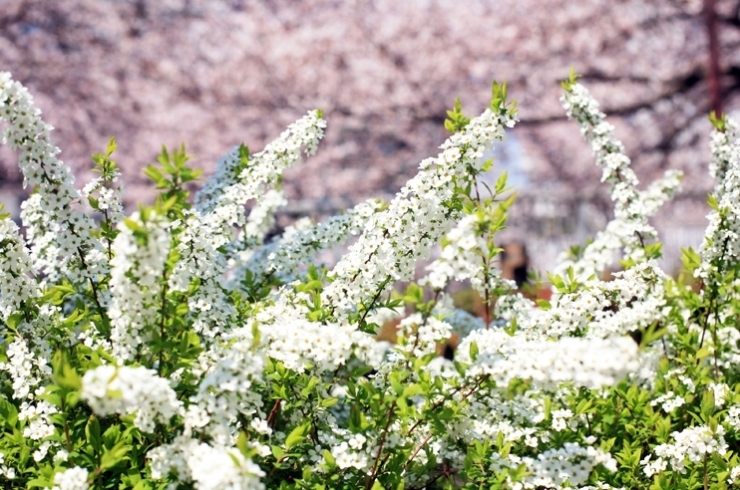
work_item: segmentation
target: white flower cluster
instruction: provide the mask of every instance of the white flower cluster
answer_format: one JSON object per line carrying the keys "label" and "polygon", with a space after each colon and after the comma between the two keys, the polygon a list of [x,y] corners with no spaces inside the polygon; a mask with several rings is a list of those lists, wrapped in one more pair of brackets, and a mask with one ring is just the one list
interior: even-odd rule
{"label": "white flower cluster", "polygon": [[111,261],[111,272],[110,289],[112,297],[108,312],[111,323],[111,340],[114,356],[121,361],[132,359],[140,346],[147,338],[147,329],[152,327],[157,317],[157,304],[162,286],[163,269],[169,252],[171,240],[165,219],[153,212],[149,213],[145,220],[137,211],[127,220],[118,225],[119,232],[112,246],[115,256]]}
{"label": "white flower cluster", "polygon": [[[18,420],[28,420],[27,424],[23,431],[23,436],[31,440],[38,441],[49,437],[53,435],[55,431],[54,423],[51,416],[59,412],[58,408],[48,402],[41,400],[34,400],[30,397],[21,404],[21,410],[18,415]],[[39,389],[36,394],[39,395],[42,393]]]}
{"label": "white flower cluster", "polygon": [[674,431],[671,435],[675,442],[671,444],[661,444],[652,449],[658,459],[651,461],[652,454],[648,454],[641,462],[645,474],[649,477],[666,470],[669,463],[672,470],[682,473],[686,471],[685,465],[687,459],[693,463],[701,463],[705,457],[714,453],[723,455],[729,450],[724,438],[725,432],[723,426],[718,426],[716,432],[712,431],[708,426],[697,426],[687,428],[680,432]]}
{"label": "white flower cluster", "polygon": [[239,243],[241,250],[249,250],[262,244],[265,236],[275,223],[274,213],[277,209],[288,204],[284,194],[281,190],[271,189],[263,194],[250,212]]}
{"label": "white flower cluster", "polygon": [[607,226],[606,230],[598,234],[594,241],[586,247],[581,260],[573,261],[564,254],[555,273],[562,274],[569,266],[573,266],[577,277],[584,280],[593,275],[602,273],[613,261],[615,252],[621,248],[625,248],[625,256],[640,261],[644,259],[644,248],[648,240],[658,237],[656,231],[648,222],[648,217],[655,213],[659,207],[677,191],[682,174],[675,171],[668,171],[662,180],[655,183],[643,192],[637,190],[638,180],[634,172],[630,167],[630,160],[625,154],[623,144],[613,136],[614,127],[605,121],[605,114],[599,110],[597,102],[591,97],[586,88],[579,84],[574,84],[564,93],[561,100],[569,118],[576,119],[581,128],[581,132],[590,143],[596,158],[597,165],[602,168],[602,181],[610,184],[611,197],[615,204],[615,218]]}
{"label": "white flower cluster", "polygon": [[36,282],[31,279],[32,267],[26,248],[17,226],[11,219],[7,218],[0,220],[0,268],[0,318],[7,320],[10,315],[19,310],[22,303],[39,296],[40,292]]}
{"label": "white flower cluster", "polygon": [[705,280],[709,280],[713,273],[723,273],[733,264],[740,253],[740,142],[736,123],[728,119],[726,123],[727,128],[724,133],[716,130],[712,134],[712,153],[713,159],[710,167],[716,178],[716,182],[714,196],[717,202],[717,209],[713,209],[708,217],[709,221],[700,251],[702,263],[695,271],[695,275]]}
{"label": "white flower cluster", "polygon": [[512,462],[525,464],[530,473],[521,480],[522,488],[526,489],[547,488],[567,488],[578,487],[586,483],[591,473],[596,466],[601,465],[611,472],[617,471],[617,461],[608,453],[590,446],[583,447],[576,443],[565,443],[563,447],[548,450],[541,453],[535,458],[527,457],[519,458],[511,457]]}
{"label": "white flower cluster", "polygon": [[642,208],[643,214],[647,217],[654,216],[663,204],[672,199],[679,190],[683,176],[682,172],[675,170],[667,170],[662,178],[652,182],[645,190],[639,192],[639,204],[635,207]]}
{"label": "white flower cluster", "polygon": [[464,310],[455,307],[451,297],[448,295],[442,295],[434,309],[434,313],[445,322],[451,326],[453,331],[463,338],[470,334],[473,331],[485,328],[484,320]]}
{"label": "white flower cluster", "polygon": [[323,324],[302,320],[285,319],[286,321],[278,321],[271,325],[262,326],[263,339],[267,347],[266,352],[267,356],[283,362],[287,368],[299,372],[303,372],[310,366],[319,372],[332,371],[346,362],[352,352],[352,339],[345,328],[334,324]]}
{"label": "white flower cluster", "polygon": [[6,347],[6,355],[9,360],[0,363],[0,370],[7,372],[12,380],[13,398],[20,400],[30,399],[34,398],[34,391],[38,387],[45,381],[47,376],[51,374],[51,367],[47,364],[47,359],[32,352],[26,340],[21,337],[17,338]]}
{"label": "white flower cluster", "polygon": [[[615,256],[634,233],[634,227],[628,222],[622,219],[616,218],[609,222],[604,230],[597,233],[593,241],[584,247],[581,257],[577,260],[573,260],[565,251],[559,258],[554,273],[564,275],[569,267],[573,267],[575,276],[581,280],[586,280],[592,276],[598,277],[614,263]],[[676,171],[667,171],[665,176],[661,179],[652,183],[645,191],[638,191],[638,201],[633,207],[642,209],[643,215],[647,218],[653,216],[666,201],[673,197],[679,188],[682,174]],[[636,248],[633,258],[637,258],[641,255]]]}
{"label": "white flower cluster", "polygon": [[[515,378],[531,380],[536,387],[554,389],[562,383],[569,382],[576,386],[581,386],[595,389],[616,384],[639,367],[638,347],[630,337],[610,337],[605,339],[565,337],[555,341],[539,340],[529,340],[523,334],[511,336],[501,329],[476,330],[463,340],[458,348],[456,360],[472,364],[466,374],[473,377],[482,374],[491,375],[498,385],[504,387]],[[470,349],[472,341],[477,344],[479,352],[475,361],[470,358]]]}
{"label": "white flower cluster", "polygon": [[399,334],[403,335],[404,340],[398,348],[406,351],[416,356],[423,356],[435,352],[438,344],[448,339],[452,332],[452,327],[447,323],[432,316],[425,318],[420,313],[416,313],[402,320],[399,325]]}
{"label": "white flower cluster", "polygon": [[387,210],[376,214],[369,219],[361,236],[331,272],[334,281],[326,287],[322,295],[325,302],[336,306],[335,314],[340,315],[353,309],[376,295],[380,287],[387,287],[391,281],[409,279],[413,274],[416,261],[427,254],[429,250],[451,227],[451,220],[459,217],[443,203],[453,197],[455,186],[470,179],[470,169],[481,170],[481,159],[493,142],[503,138],[505,126],[513,126],[515,119],[511,113],[496,114],[488,108],[483,114],[471,120],[462,131],[454,134],[442,145],[442,153],[437,157],[424,160],[420,165],[420,172],[406,184],[391,202]]}
{"label": "white flower cluster", "polygon": [[359,233],[369,218],[381,209],[382,203],[376,199],[370,199],[355,206],[342,215],[333,216],[324,222],[314,226],[298,227],[291,227],[277,240],[264,246],[250,256],[243,266],[238,269],[234,276],[235,280],[244,277],[245,269],[261,277],[276,274],[284,280],[288,281],[296,277],[299,267],[312,263],[315,256],[319,251],[342,243],[351,235],[355,235]]}
{"label": "white flower cluster", "polygon": [[650,401],[650,405],[653,407],[660,405],[663,411],[667,413],[671,413],[674,410],[684,405],[687,401],[681,396],[676,394],[672,391],[668,391],[668,392]]}
{"label": "white flower cluster", "polygon": [[469,278],[472,286],[483,295],[486,290],[490,291],[500,287],[503,291],[516,290],[516,284],[512,281],[502,278],[500,270],[486,265],[484,261],[484,256],[488,249],[486,239],[479,231],[479,227],[486,218],[481,214],[477,213],[466,216],[451,230],[446,234],[441,256],[426,267],[428,274],[420,280],[420,284],[427,285],[435,291],[442,291],[451,280],[461,281]]}
{"label": "white flower cluster", "polygon": [[193,329],[208,339],[214,338],[225,330],[234,313],[234,307],[227,301],[225,273],[226,269],[226,259],[218,249],[228,243],[228,237],[224,236],[217,224],[201,216],[196,212],[190,212],[183,229],[177,237],[179,241],[177,250],[181,258],[175,266],[169,278],[169,288],[173,291],[187,292],[193,281],[198,280],[198,288],[194,293],[189,295],[188,302],[189,311],[193,321]]}
{"label": "white flower cluster", "polygon": [[[329,421],[333,430],[324,432],[319,437],[319,441],[323,447],[327,447],[332,456],[335,460],[335,464],[342,469],[353,468],[365,472],[369,471],[372,465],[372,449],[377,450],[364,434],[353,434],[349,430],[338,427],[333,419]],[[323,456],[317,453],[315,457],[323,460]],[[388,442],[393,445],[393,440]]]}
{"label": "white flower cluster", "polygon": [[252,157],[243,170],[239,147],[220,160],[216,173],[197,196],[197,208],[188,212],[177,250],[181,257],[170,278],[170,289],[177,291],[187,291],[193,281],[198,279],[199,287],[189,298],[190,311],[195,317],[194,329],[210,338],[222,333],[233,313],[233,309],[226,299],[226,285],[224,277],[228,262],[219,249],[231,243],[234,238],[234,227],[246,227],[245,202],[257,198],[263,185],[275,183],[284,170],[300,160],[301,148],[305,147],[308,154],[313,153],[323,133],[325,124],[318,111],[312,111],[293,124],[261,152]]}
{"label": "white flower cluster", "polygon": [[323,136],[323,130],[327,123],[322,119],[320,111],[310,111],[306,115],[292,124],[275,140],[266,146],[264,150],[254,155],[247,157],[247,161],[243,163],[242,154],[238,146],[219,160],[215,174],[204,185],[196,197],[197,210],[202,214],[214,214],[225,222],[235,225],[243,225],[244,205],[248,200],[258,197],[260,188],[265,184],[274,184],[284,170],[300,161],[301,148],[305,147],[307,156],[315,153],[318,143]]}
{"label": "white flower cluster", "polygon": [[715,407],[719,408],[723,407],[725,403],[728,399],[732,393],[730,388],[727,384],[723,383],[710,383],[708,387],[713,393]]}
{"label": "white flower cluster", "polygon": [[4,476],[10,480],[14,479],[16,476],[16,471],[14,467],[9,467],[5,462],[5,455],[2,453],[0,453],[0,476]]}
{"label": "white flower cluster", "polygon": [[183,406],[167,380],[159,377],[155,371],[142,367],[135,367],[103,365],[88,371],[83,375],[81,397],[98,416],[105,416],[111,414],[137,414],[133,424],[144,432],[153,432],[156,422],[167,423],[173,416],[182,414]]}
{"label": "white flower cluster", "polygon": [[147,456],[150,461],[152,477],[158,479],[165,477],[171,472],[176,472],[181,482],[192,482],[196,490],[261,490],[265,488],[260,481],[260,477],[264,476],[264,472],[255,463],[245,458],[236,448],[214,447],[208,444],[192,439],[180,436],[173,443],[157,447],[151,450]]}
{"label": "white flower cluster", "polygon": [[[98,208],[112,224],[116,225],[124,219],[124,212],[122,199],[123,185],[119,180],[120,176],[120,172],[116,171],[111,180],[107,180],[102,177],[99,177],[91,181],[83,187],[82,194],[86,198],[93,198],[97,200]],[[115,183],[115,186],[110,185]]]}
{"label": "white flower cluster", "polygon": [[532,335],[544,335],[548,337],[557,337],[581,332],[590,337],[604,337],[612,335],[623,335],[636,330],[647,327],[662,318],[662,309],[665,303],[663,282],[667,277],[654,261],[647,261],[639,264],[626,271],[614,274],[615,279],[611,281],[593,281],[585,288],[576,293],[558,295],[553,298],[551,308],[529,316],[529,323],[520,322],[523,327],[528,329]]}
{"label": "white flower cluster", "polygon": [[[718,130],[714,130],[711,135],[710,148],[712,158],[709,165],[709,174],[719,183],[724,182],[729,169],[738,166],[738,153],[736,147],[740,133],[740,129],[734,119],[726,118],[723,131]],[[715,192],[722,194],[724,189],[718,187]]]}
{"label": "white flower cluster", "polygon": [[89,475],[88,470],[80,467],[73,467],[65,470],[54,475],[54,480],[55,486],[52,487],[52,490],[88,490],[90,486],[88,481]]}
{"label": "white flower cluster", "polygon": [[733,485],[738,482],[740,482],[740,466],[736,466],[731,468],[730,474],[727,478],[727,483],[731,485]]}
{"label": "white flower cluster", "polygon": [[41,111],[34,106],[32,96],[20,83],[12,80],[10,73],[0,71],[0,121],[8,124],[0,135],[0,142],[20,151],[19,165],[24,177],[24,185],[36,190],[38,197],[34,206],[24,208],[23,218],[32,252],[36,270],[56,280],[61,273],[74,283],[95,279],[106,269],[100,243],[91,236],[95,226],[92,219],[72,204],[79,200],[79,194],[73,185],[74,179],[69,169],[56,157],[60,150],[51,143],[50,134],[53,128],[40,118]]}
{"label": "white flower cluster", "polygon": [[740,432],[740,405],[732,405],[728,410],[725,419],[726,422],[732,427],[735,432]]}
{"label": "white flower cluster", "polygon": [[538,308],[531,300],[523,296],[520,292],[508,294],[498,298],[494,310],[495,316],[498,320],[497,324],[500,326],[508,326],[514,319],[523,328],[530,328],[536,324],[538,317],[542,315],[543,311]]}
{"label": "white flower cluster", "polygon": [[255,352],[256,340],[253,336],[251,325],[235,329],[225,336],[224,343],[216,343],[203,353],[198,360],[199,368],[193,371],[201,377],[196,393],[188,399],[188,409],[184,417],[185,435],[191,435],[196,431],[205,430],[210,437],[221,444],[231,444],[240,416],[247,419],[251,418],[263,408],[263,401],[255,386],[261,383],[265,363],[263,352]]}

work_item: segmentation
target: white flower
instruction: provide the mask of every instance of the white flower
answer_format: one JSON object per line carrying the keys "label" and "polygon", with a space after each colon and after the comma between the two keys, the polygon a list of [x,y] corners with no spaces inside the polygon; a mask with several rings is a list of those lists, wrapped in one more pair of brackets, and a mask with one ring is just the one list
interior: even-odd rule
{"label": "white flower", "polygon": [[[492,376],[499,386],[507,386],[510,380],[517,378],[531,380],[535,386],[545,388],[554,388],[563,383],[569,382],[575,385],[593,388],[614,385],[639,367],[637,346],[630,337],[588,338],[565,337],[555,341],[539,340],[528,340],[524,334],[511,336],[501,329],[477,330],[465,338],[458,348],[456,360],[472,364],[468,371],[468,375],[473,376],[484,373]],[[479,352],[474,363],[469,356],[470,345],[473,341],[477,344]]]}
{"label": "white flower", "polygon": [[708,217],[709,221],[700,251],[702,262],[693,274],[705,280],[711,279],[714,273],[725,273],[740,253],[740,194],[740,143],[738,139],[738,127],[735,121],[727,119],[725,132],[714,131],[712,137],[712,162],[709,169],[717,180],[714,193],[718,209],[713,209]]}
{"label": "white flower", "polygon": [[152,477],[158,479],[172,472],[178,475],[181,482],[187,483],[192,482],[197,490],[230,490],[234,489],[261,490],[265,487],[259,482],[259,477],[264,476],[264,472],[250,460],[245,459],[237,449],[229,448],[215,447],[205,443],[201,443],[194,439],[178,437],[173,443],[157,447],[151,450],[147,456],[150,461]]}
{"label": "white flower", "polygon": [[33,98],[25,87],[12,79],[9,73],[0,71],[0,122],[7,123],[0,136],[0,140],[19,152],[19,166],[24,178],[24,187],[28,186],[35,191],[31,198],[23,204],[21,214],[26,230],[26,236],[31,244],[30,256],[37,271],[46,275],[46,281],[53,283],[64,277],[76,284],[98,280],[98,276],[107,272],[105,257],[101,254],[102,244],[91,235],[96,226],[92,219],[73,204],[79,201],[80,195],[74,187],[74,179],[69,168],[56,157],[60,151],[51,141],[50,135],[53,128],[41,119],[41,111],[34,106]]}
{"label": "white flower", "polygon": [[381,290],[388,287],[395,281],[409,279],[413,274],[416,261],[426,256],[430,248],[451,228],[452,219],[459,218],[458,214],[451,211],[444,203],[453,196],[456,187],[473,179],[469,169],[478,170],[482,167],[481,157],[494,141],[503,139],[505,125],[515,118],[509,112],[495,113],[488,108],[483,114],[471,120],[464,130],[454,134],[441,146],[442,152],[435,158],[427,159],[421,162],[419,173],[406,184],[391,202],[387,209],[370,217],[365,225],[363,233],[331,271],[334,281],[323,290],[322,300],[335,306],[335,316],[341,317],[354,309],[358,304],[367,302]]}
{"label": "white flower", "polygon": [[[673,470],[682,473],[686,471],[685,464],[686,460],[695,463],[701,463],[704,457],[713,453],[724,455],[727,451],[728,447],[724,439],[724,430],[723,426],[718,426],[715,433],[707,426],[688,427],[680,432],[673,432],[674,443],[657,445],[653,450],[654,454],[660,458],[649,469],[645,469],[646,475],[648,471],[655,472],[661,468],[665,469],[665,465],[658,462],[662,460],[669,462]],[[650,460],[647,458],[642,461]]]}
{"label": "white flower", "polygon": [[250,426],[257,432],[264,435],[270,435],[272,432],[272,428],[270,428],[266,420],[255,418],[250,422]]}
{"label": "white flower", "polygon": [[88,482],[88,477],[89,473],[86,469],[79,467],[73,467],[54,475],[54,481],[55,485],[52,490],[87,490],[90,486]]}
{"label": "white flower", "polygon": [[[112,325],[110,338],[114,355],[121,361],[132,359],[136,354],[139,347],[150,335],[146,330],[155,324],[160,297],[162,272],[169,252],[171,239],[165,220],[154,212],[148,213],[146,219],[136,211],[126,222],[119,224],[119,233],[112,245],[115,256],[111,261],[111,278],[110,282],[111,298],[108,314]],[[145,233],[145,240],[142,245],[136,233]]]}
{"label": "white flower", "polygon": [[598,109],[598,104],[583,85],[575,84],[565,92],[561,100],[569,118],[575,119],[581,127],[581,132],[590,143],[598,164],[603,169],[602,181],[610,184],[612,198],[615,204],[615,218],[607,225],[606,230],[597,234],[596,238],[586,246],[580,259],[575,261],[566,254],[560,257],[555,273],[563,275],[572,266],[576,277],[583,282],[593,275],[598,276],[612,264],[616,251],[625,248],[625,258],[631,258],[639,262],[645,259],[644,250],[646,240],[656,238],[657,233],[646,219],[654,214],[664,202],[673,196],[678,189],[682,173],[669,170],[662,179],[653,183],[646,191],[637,190],[638,180],[625,153],[623,144],[613,135],[614,127],[605,121],[605,115]]}
{"label": "white flower", "polygon": [[183,414],[182,404],[166,380],[157,376],[155,371],[141,367],[113,366],[105,365],[86,372],[82,380],[81,396],[97,415],[104,416],[114,413],[125,414],[136,413],[134,424],[144,432],[153,432],[156,422],[167,423],[173,415]]}

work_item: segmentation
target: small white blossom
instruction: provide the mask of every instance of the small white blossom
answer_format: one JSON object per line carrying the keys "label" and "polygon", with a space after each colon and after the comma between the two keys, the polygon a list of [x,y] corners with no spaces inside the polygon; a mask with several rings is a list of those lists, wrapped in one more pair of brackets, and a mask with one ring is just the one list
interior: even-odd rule
{"label": "small white blossom", "polygon": [[83,377],[81,396],[97,415],[104,416],[114,413],[121,414],[137,413],[134,424],[144,432],[154,431],[156,421],[167,423],[173,415],[183,414],[182,403],[165,379],[158,377],[155,371],[141,367],[134,368],[125,366],[118,367],[105,365],[86,372]]}
{"label": "small white blossom", "polygon": [[89,475],[88,471],[81,467],[73,467],[54,475],[54,481],[55,485],[51,490],[88,490],[90,486],[88,481]]}

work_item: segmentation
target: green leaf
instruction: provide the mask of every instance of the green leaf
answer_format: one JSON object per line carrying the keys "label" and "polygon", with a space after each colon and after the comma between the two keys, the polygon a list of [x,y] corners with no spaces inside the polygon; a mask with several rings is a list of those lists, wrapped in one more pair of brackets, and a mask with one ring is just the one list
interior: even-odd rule
{"label": "green leaf", "polygon": [[96,452],[99,452],[103,446],[102,444],[101,431],[100,423],[95,415],[91,415],[85,427],[85,433],[88,443],[92,445]]}
{"label": "green leaf", "polygon": [[697,351],[695,355],[695,356],[697,360],[702,359],[710,355],[713,352],[707,347],[703,347]]}
{"label": "green leaf", "polygon": [[479,346],[478,348],[477,342],[473,341],[470,345],[469,350],[469,355],[472,362],[476,362],[479,352]]}
{"label": "green leaf", "polygon": [[144,232],[145,228],[141,226],[138,222],[130,218],[124,218],[124,222],[127,227],[131,230],[135,232]]}
{"label": "green leaf", "polygon": [[131,449],[131,445],[126,445],[126,442],[122,440],[109,449],[105,448],[101,459],[101,463],[100,467],[102,471],[111,468],[121,462],[123,462],[126,455]]}
{"label": "green leaf", "polygon": [[320,401],[320,405],[322,408],[326,408],[330,407],[334,405],[339,401],[338,398],[334,397],[329,397],[331,398],[325,398]]}
{"label": "green leaf", "polygon": [[593,404],[593,401],[589,399],[581,399],[576,408],[575,413],[576,416],[580,415],[589,411],[589,410]]}
{"label": "green leaf", "polygon": [[331,453],[328,449],[325,449],[323,453],[324,458],[327,463],[330,467],[332,467],[336,466],[336,462],[335,459]]}
{"label": "green leaf", "polygon": [[714,111],[710,111],[708,118],[713,127],[718,131],[722,132],[726,131],[726,114],[718,114]]}
{"label": "green leaf", "polygon": [[716,211],[719,211],[719,205],[716,196],[713,194],[709,194],[707,199],[707,203],[710,207],[712,209]]}
{"label": "green leaf", "polygon": [[499,194],[505,189],[507,181],[507,172],[503,171],[500,175],[497,180],[494,189],[495,187],[496,194]]}
{"label": "green leaf", "polygon": [[148,165],[150,166],[145,167],[144,172],[145,175],[150,178],[153,182],[159,186],[166,181],[160,170],[152,165]]}
{"label": "green leaf", "polygon": [[711,456],[714,463],[721,471],[724,471],[728,469],[728,466],[725,460],[716,452],[712,452]]}
{"label": "green leaf", "polygon": [[714,392],[710,389],[704,391],[701,403],[701,414],[704,421],[707,422],[711,417],[714,414],[715,408]]}
{"label": "green leaf", "polygon": [[305,423],[293,429],[286,439],[285,444],[286,449],[290,450],[289,449],[305,440],[305,439],[310,427],[310,423]]}
{"label": "green leaf", "polygon": [[271,451],[273,455],[278,461],[282,459],[283,455],[285,454],[284,450],[279,446],[275,445],[271,446]]}
{"label": "green leaf", "polygon": [[701,263],[701,259],[698,253],[691,247],[687,248],[681,248],[681,259],[684,266],[687,270],[692,271],[698,267]]}
{"label": "green leaf", "polygon": [[423,393],[423,391],[422,387],[418,384],[411,384],[404,389],[402,394],[402,398],[409,398],[417,395],[421,393]]}
{"label": "green leaf", "polygon": [[242,454],[246,456],[249,452],[248,441],[248,437],[244,431],[240,431],[236,442],[236,446]]}
{"label": "green leaf", "polygon": [[6,321],[6,326],[16,333],[17,333],[17,329],[24,319],[24,314],[20,312],[17,312],[10,315]]}
{"label": "green leaf", "polygon": [[57,351],[54,355],[52,361],[53,373],[54,381],[61,387],[72,390],[80,390],[82,386],[82,379],[72,367],[69,363],[65,354],[61,351]]}

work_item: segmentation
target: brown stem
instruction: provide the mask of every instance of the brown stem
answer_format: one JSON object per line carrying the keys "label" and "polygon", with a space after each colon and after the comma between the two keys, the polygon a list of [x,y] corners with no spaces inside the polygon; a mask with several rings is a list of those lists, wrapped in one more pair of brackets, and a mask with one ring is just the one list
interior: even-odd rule
{"label": "brown stem", "polygon": [[[97,284],[93,281],[92,277],[88,277],[93,293],[93,298],[102,320],[105,318],[105,312],[99,300],[98,295],[98,291]],[[83,267],[85,270],[89,270],[85,260],[83,250],[79,247],[77,247],[78,256],[79,256]]]}
{"label": "brown stem", "polygon": [[267,421],[268,426],[274,427],[274,423],[276,422],[276,418],[279,412],[280,405],[283,399],[277,398],[268,416]]}
{"label": "brown stem", "polygon": [[[466,388],[468,385],[461,385],[443,397],[443,399],[436,403],[431,407],[430,411],[434,412],[455,395]],[[486,380],[489,376],[487,373],[475,382],[474,387],[476,388]],[[423,419],[419,419],[407,432],[407,435],[410,435],[421,423]],[[472,393],[472,391],[462,397],[461,401],[467,399]]]}
{"label": "brown stem", "polygon": [[430,487],[436,481],[443,477],[449,477],[453,476],[456,472],[455,468],[450,468],[446,463],[442,463],[439,473],[432,478],[420,487],[410,487],[409,490],[422,490]]}
{"label": "brown stem", "polygon": [[380,458],[388,432],[394,416],[396,407],[396,403],[395,399],[392,403],[388,413],[388,419],[382,433],[378,449],[376,453],[375,459],[371,473],[366,480],[365,490],[370,490],[377,477],[380,468],[379,467]]}
{"label": "brown stem", "polygon": [[404,465],[404,469],[406,469],[416,456],[432,437],[434,435],[430,433],[417,447],[411,455],[409,459]]}

